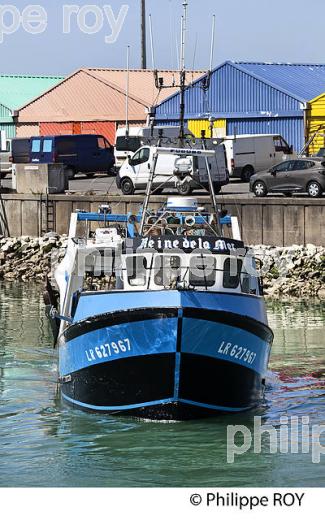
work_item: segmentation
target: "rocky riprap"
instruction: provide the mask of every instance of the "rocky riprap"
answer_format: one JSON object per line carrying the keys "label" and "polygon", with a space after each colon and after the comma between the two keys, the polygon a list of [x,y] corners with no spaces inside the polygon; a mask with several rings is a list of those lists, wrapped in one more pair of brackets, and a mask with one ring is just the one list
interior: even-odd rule
{"label": "rocky riprap", "polygon": [[0,238],[0,279],[12,281],[18,280],[25,281],[36,281],[43,282],[53,266],[53,262],[57,263],[64,255],[67,242],[67,237],[58,235],[54,233],[49,233],[40,238],[23,237],[17,238]]}
{"label": "rocky riprap", "polygon": [[[255,255],[261,262],[265,295],[275,297],[318,297],[325,300],[325,248],[312,245],[285,247],[260,246],[254,246]],[[17,238],[0,238],[0,279],[11,281],[17,280],[43,282],[46,276],[63,257],[67,243],[67,237],[58,235],[54,233],[49,233],[40,238],[23,237]],[[111,281],[106,279],[96,281],[99,289],[103,285],[109,285]],[[87,280],[85,286],[94,284],[94,280]]]}
{"label": "rocky riprap", "polygon": [[296,245],[289,247],[254,246],[255,255],[261,262],[261,266],[263,278],[264,292],[265,296],[280,297],[295,297],[299,298],[310,297],[317,297],[321,299],[325,299],[325,248],[309,244],[305,247]]}

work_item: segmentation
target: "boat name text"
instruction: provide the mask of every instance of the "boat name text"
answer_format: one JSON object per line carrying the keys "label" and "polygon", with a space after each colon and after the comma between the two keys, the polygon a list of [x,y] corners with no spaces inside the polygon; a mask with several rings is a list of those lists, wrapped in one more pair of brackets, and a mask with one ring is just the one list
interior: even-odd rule
{"label": "boat name text", "polygon": [[207,240],[200,237],[193,239],[189,239],[185,237],[176,239],[170,238],[149,238],[147,237],[142,239],[138,249],[156,249],[163,250],[168,249],[195,250],[222,251],[236,251],[237,247],[234,243],[223,239],[211,240]]}

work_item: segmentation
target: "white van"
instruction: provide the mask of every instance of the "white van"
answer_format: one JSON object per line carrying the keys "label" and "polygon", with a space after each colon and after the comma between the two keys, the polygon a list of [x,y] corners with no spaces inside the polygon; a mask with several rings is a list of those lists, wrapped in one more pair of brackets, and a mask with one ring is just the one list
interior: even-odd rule
{"label": "white van", "polygon": [[[171,149],[171,154],[162,155],[158,155],[153,186],[156,194],[160,193],[167,188],[176,188],[181,195],[189,195],[193,190],[197,189],[208,188],[208,176],[204,157],[194,157],[190,155],[182,157],[173,149]],[[145,190],[149,179],[150,172],[154,159],[156,147],[152,146],[142,146],[134,155],[124,162],[116,178],[117,187],[126,195],[131,195],[138,190]],[[225,150],[223,145],[219,145],[215,147],[215,157],[208,160],[212,176],[215,194],[219,192],[222,186],[228,184],[229,180],[229,176],[226,164]]]}
{"label": "white van", "polygon": [[[121,167],[125,160],[139,149],[143,144],[153,144],[153,141],[157,141],[160,136],[169,139],[178,139],[180,129],[179,126],[155,126],[153,127],[129,127],[128,136],[127,134],[126,127],[119,128],[116,133],[115,158],[115,165],[117,169]],[[188,131],[187,126],[184,131],[188,137],[194,137],[192,133]]]}
{"label": "white van", "polygon": [[230,177],[237,177],[247,182],[254,173],[268,169],[281,162],[295,157],[292,147],[286,142],[282,136],[273,134],[259,134],[253,135],[249,134],[234,136],[228,136],[224,138],[224,143],[226,151],[228,168]]}
{"label": "white van", "polygon": [[126,128],[117,129],[116,135],[115,156],[115,164],[116,168],[120,168],[129,155],[135,152],[141,147],[142,143],[141,139],[142,133],[142,127],[130,127],[129,129],[128,136],[126,133]]}

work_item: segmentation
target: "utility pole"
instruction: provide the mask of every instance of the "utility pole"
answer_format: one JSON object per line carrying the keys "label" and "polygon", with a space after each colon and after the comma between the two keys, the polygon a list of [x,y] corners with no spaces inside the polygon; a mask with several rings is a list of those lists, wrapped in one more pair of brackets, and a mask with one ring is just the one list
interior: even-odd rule
{"label": "utility pole", "polygon": [[141,65],[142,69],[146,69],[147,67],[146,38],[146,5],[145,0],[141,0]]}

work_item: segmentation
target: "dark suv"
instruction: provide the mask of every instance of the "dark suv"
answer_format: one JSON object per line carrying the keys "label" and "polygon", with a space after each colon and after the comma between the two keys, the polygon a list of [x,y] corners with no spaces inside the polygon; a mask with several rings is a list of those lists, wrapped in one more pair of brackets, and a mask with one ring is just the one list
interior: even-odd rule
{"label": "dark suv", "polygon": [[321,157],[315,158],[304,158],[282,162],[269,170],[254,174],[250,179],[250,190],[258,197],[264,197],[270,192],[275,192],[282,193],[289,196],[293,193],[301,192],[306,193],[311,197],[315,198],[321,196],[325,189],[325,159]]}

